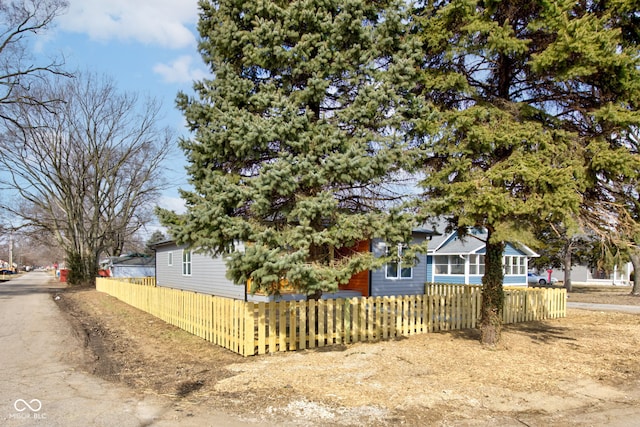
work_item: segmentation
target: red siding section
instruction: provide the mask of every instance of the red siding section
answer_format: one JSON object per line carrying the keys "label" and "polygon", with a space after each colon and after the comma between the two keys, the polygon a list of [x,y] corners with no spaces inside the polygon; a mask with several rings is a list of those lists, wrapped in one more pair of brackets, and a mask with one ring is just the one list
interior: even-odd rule
{"label": "red siding section", "polygon": [[[339,289],[344,290],[351,290],[360,292],[362,296],[369,297],[369,271],[367,270],[356,274],[352,277],[348,283],[339,287]],[[370,252],[370,240],[366,240],[360,242],[353,247],[346,249],[340,250],[339,252],[345,251],[356,252]]]}

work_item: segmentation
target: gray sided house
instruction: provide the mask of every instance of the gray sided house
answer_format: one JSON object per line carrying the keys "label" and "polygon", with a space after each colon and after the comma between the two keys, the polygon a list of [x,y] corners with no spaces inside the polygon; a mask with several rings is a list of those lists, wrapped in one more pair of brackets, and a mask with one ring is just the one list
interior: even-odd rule
{"label": "gray sided house", "polygon": [[[324,293],[323,298],[344,298],[358,296],[384,296],[423,295],[426,283],[481,284],[481,278],[484,273],[484,240],[487,234],[477,230],[472,231],[463,239],[459,239],[456,232],[443,235],[431,230],[415,229],[410,245],[421,244],[429,240],[427,253],[419,254],[415,263],[396,262],[387,264],[380,269],[355,275],[349,283],[341,286],[337,293]],[[269,301],[277,298],[270,296],[249,293],[246,286],[233,284],[226,276],[226,265],[222,257],[213,257],[196,253],[171,241],[155,243],[156,279],[157,286],[188,290],[200,293],[250,301]],[[528,257],[537,256],[534,252],[524,246],[507,244],[504,255],[504,284],[511,286],[527,286]],[[389,245],[378,238],[358,246],[379,257],[397,250],[400,256],[408,245]],[[292,300],[305,298],[304,294],[284,293],[278,299]]]}
{"label": "gray sided house", "polygon": [[185,246],[178,246],[173,240],[154,244],[154,248],[156,252],[156,286],[168,287],[236,299],[245,299],[246,290],[244,286],[236,285],[226,278],[226,266],[223,257],[212,257],[191,251]]}
{"label": "gray sided house", "polygon": [[[223,257],[213,257],[191,251],[185,246],[180,246],[171,240],[154,244],[154,248],[156,252],[156,286],[187,290],[199,293],[249,301],[264,302],[276,299],[270,296],[257,294],[253,295],[247,290],[247,286],[238,285],[226,278],[226,265]],[[359,293],[347,290],[324,294],[323,299],[360,296]],[[298,300],[303,299],[307,296],[301,294],[284,294],[277,299],[286,300]]]}

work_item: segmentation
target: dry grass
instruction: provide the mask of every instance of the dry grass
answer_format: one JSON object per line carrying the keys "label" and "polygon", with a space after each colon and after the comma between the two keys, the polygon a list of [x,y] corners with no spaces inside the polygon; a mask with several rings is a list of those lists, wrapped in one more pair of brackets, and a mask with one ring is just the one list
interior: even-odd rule
{"label": "dry grass", "polygon": [[[81,327],[101,330],[100,360],[111,364],[113,373],[104,376],[128,384],[132,387],[168,396],[191,411],[205,411],[211,406],[259,423],[309,425],[601,425],[607,420],[625,421],[640,414],[640,315],[570,310],[566,319],[506,326],[501,344],[492,350],[479,344],[477,330],[420,335],[398,340],[244,358],[188,334],[95,290],[63,294],[62,307],[84,323]],[[575,301],[639,305],[640,299],[625,295],[625,289],[613,287],[575,287],[568,300]]]}
{"label": "dry grass", "polygon": [[602,286],[574,285],[571,292],[568,294],[570,302],[580,302],[606,304],[627,305],[640,306],[640,296],[635,296],[631,295],[631,288],[627,286]]}

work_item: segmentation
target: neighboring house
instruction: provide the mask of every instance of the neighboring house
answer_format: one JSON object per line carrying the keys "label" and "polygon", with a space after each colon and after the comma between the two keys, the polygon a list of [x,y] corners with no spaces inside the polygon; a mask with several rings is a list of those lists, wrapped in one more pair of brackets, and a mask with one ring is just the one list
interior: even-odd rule
{"label": "neighboring house", "polygon": [[105,275],[112,277],[129,277],[133,278],[146,277],[151,277],[155,276],[155,261],[154,257],[142,254],[129,254],[118,257],[111,257],[101,266],[101,272],[105,272]]}
{"label": "neighboring house", "polygon": [[[601,270],[583,265],[577,265],[572,267],[571,272],[571,278],[572,284],[593,284],[616,285],[631,285],[631,274],[633,271],[633,265],[629,262],[620,267],[615,266],[613,272],[607,273]],[[564,280],[564,269],[557,269],[552,272],[552,277],[556,278],[561,281]]]}
{"label": "neighboring house", "polygon": [[[481,284],[481,279],[485,271],[485,242],[488,236],[484,230],[476,229],[471,229],[467,235],[462,239],[454,232],[434,237],[429,248],[428,255],[427,282],[438,283],[473,284]],[[503,284],[509,286],[527,286],[528,258],[540,256],[525,245],[507,242],[503,255],[503,270],[504,275]]]}
{"label": "neighboring house", "polygon": [[[427,253],[419,256],[416,265],[387,264],[384,268],[371,272],[370,290],[368,295],[375,296],[400,295],[410,295],[424,293],[424,283],[480,284],[485,271],[485,248],[486,232],[473,228],[464,238],[459,238],[457,232],[440,233],[424,230],[416,230],[413,235],[413,243],[422,243],[425,239],[429,240]],[[503,259],[504,273],[504,286],[527,286],[528,258],[539,256],[526,246],[506,243]],[[371,250],[379,257],[389,250],[384,242],[375,239]],[[395,250],[402,251],[402,245]]]}
{"label": "neighboring house", "polygon": [[[484,273],[485,233],[474,229],[463,239],[458,238],[457,233],[440,234],[436,230],[416,229],[413,233],[412,244],[421,244],[428,239],[428,253],[418,255],[417,262],[411,264],[399,262],[389,263],[379,270],[362,272],[354,275],[348,284],[341,285],[336,293],[324,293],[323,298],[338,298],[364,296],[420,295],[425,292],[425,283],[480,284]],[[190,251],[184,246],[178,246],[173,240],[155,244],[156,258],[156,285],[251,301],[267,301],[275,298],[265,295],[251,294],[247,286],[236,285],[226,278],[226,266],[222,257],[212,257]],[[526,246],[507,244],[504,255],[505,272],[504,284],[511,286],[527,286],[528,257],[539,256]],[[382,256],[390,251],[403,251],[406,245],[389,245],[378,239],[361,242],[355,250],[372,252],[377,256]],[[284,293],[280,299],[301,299],[306,297],[302,294]]]}

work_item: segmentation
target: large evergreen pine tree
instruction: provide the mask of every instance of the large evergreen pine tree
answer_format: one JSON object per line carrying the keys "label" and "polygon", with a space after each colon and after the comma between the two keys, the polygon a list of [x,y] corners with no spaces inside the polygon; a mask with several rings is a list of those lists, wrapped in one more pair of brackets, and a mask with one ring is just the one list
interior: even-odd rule
{"label": "large evergreen pine tree", "polygon": [[401,50],[401,20],[387,1],[279,0],[200,1],[200,51],[215,77],[195,83],[196,98],[180,94],[178,102],[193,136],[180,142],[189,162],[188,170],[193,190],[182,192],[188,211],[182,215],[160,210],[158,215],[177,241],[211,254],[226,254],[230,278],[240,285],[250,279],[254,289],[275,293],[284,282],[316,297],[322,292],[334,290],[357,272],[369,269],[374,261],[371,254],[347,250],[360,241],[381,236],[393,241],[402,241],[410,229],[401,215],[388,215],[389,195],[382,190],[397,162],[400,148],[394,121],[400,111],[398,93],[407,80],[402,78],[404,63],[394,60],[393,55]]}
{"label": "large evergreen pine tree", "polygon": [[424,172],[422,208],[426,214],[452,215],[456,226],[481,226],[488,230],[481,327],[482,341],[491,345],[499,340],[503,294],[502,252],[506,241],[532,242],[532,225],[541,222],[559,222],[575,231],[579,219],[587,219],[603,206],[599,203],[606,198],[605,183],[626,179],[637,168],[620,166],[637,164],[637,156],[620,142],[619,137],[638,122],[637,104],[639,99],[638,48],[626,40],[638,36],[633,30],[633,2],[515,0],[497,1],[475,0],[421,1],[413,22],[416,35],[420,38],[424,57],[421,75],[417,80],[414,118],[412,131],[416,148],[412,153],[418,169]]}

